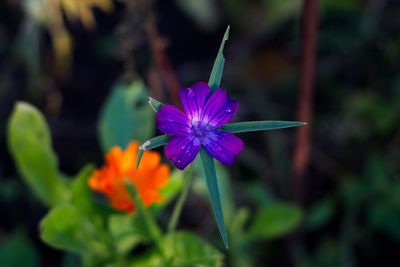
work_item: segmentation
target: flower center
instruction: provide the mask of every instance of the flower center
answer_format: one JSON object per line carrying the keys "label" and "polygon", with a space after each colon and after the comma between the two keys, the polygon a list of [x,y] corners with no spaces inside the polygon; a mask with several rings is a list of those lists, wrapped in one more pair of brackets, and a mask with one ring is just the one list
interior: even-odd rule
{"label": "flower center", "polygon": [[200,139],[205,137],[209,131],[210,131],[212,127],[208,125],[204,125],[201,121],[195,121],[193,122],[192,123],[191,130],[195,137],[200,138]]}

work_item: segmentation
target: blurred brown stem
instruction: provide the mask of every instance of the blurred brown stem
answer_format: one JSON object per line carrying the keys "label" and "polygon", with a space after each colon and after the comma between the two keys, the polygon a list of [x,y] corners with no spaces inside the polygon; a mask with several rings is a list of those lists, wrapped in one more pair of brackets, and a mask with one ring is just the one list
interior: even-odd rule
{"label": "blurred brown stem", "polygon": [[311,143],[310,145],[311,126],[313,114],[313,104],[314,84],[315,72],[316,50],[316,46],[318,23],[318,0],[304,0],[302,9],[301,26],[301,48],[300,79],[298,105],[298,110],[297,115],[299,121],[307,122],[309,126],[297,128],[293,164],[293,169],[295,177],[294,186],[294,199],[301,204],[304,186],[304,178],[309,163]]}
{"label": "blurred brown stem", "polygon": [[145,27],[148,37],[149,42],[151,47],[153,58],[155,66],[160,74],[171,97],[173,101],[176,106],[180,106],[178,91],[180,85],[172,65],[167,55],[165,50],[167,43],[165,39],[161,37],[156,26],[154,16],[150,15],[150,16],[146,23]]}

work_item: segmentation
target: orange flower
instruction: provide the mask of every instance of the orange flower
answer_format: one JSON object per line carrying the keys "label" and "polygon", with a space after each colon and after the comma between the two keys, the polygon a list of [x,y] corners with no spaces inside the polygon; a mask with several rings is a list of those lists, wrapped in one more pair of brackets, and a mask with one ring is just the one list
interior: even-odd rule
{"label": "orange flower", "polygon": [[130,143],[125,151],[122,151],[120,147],[113,147],[105,157],[106,163],[103,167],[95,171],[89,179],[89,186],[95,191],[103,193],[107,196],[114,208],[118,210],[122,210],[131,212],[135,211],[135,206],[130,196],[126,190],[124,184],[124,179],[129,179],[134,185],[144,204],[148,206],[155,202],[162,201],[163,197],[159,193],[159,189],[166,185],[169,178],[170,170],[168,165],[160,163],[161,157],[157,152],[145,151],[142,158],[140,166],[136,169],[137,154],[139,146],[137,141]]}

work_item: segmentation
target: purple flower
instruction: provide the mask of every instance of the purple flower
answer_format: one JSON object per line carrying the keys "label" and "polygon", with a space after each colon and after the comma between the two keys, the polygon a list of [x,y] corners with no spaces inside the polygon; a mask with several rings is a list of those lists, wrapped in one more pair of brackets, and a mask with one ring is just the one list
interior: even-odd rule
{"label": "purple flower", "polygon": [[226,91],[220,88],[213,93],[207,83],[203,82],[197,82],[192,87],[180,89],[179,94],[185,113],[173,106],[169,105],[164,106],[157,112],[157,123],[159,130],[164,133],[172,136],[165,148],[166,157],[172,161],[176,167],[182,170],[194,160],[202,147],[206,150],[207,153],[225,165],[231,165],[236,157],[242,150],[244,146],[242,140],[231,133],[219,129],[231,119],[237,111],[239,103],[228,96]]}

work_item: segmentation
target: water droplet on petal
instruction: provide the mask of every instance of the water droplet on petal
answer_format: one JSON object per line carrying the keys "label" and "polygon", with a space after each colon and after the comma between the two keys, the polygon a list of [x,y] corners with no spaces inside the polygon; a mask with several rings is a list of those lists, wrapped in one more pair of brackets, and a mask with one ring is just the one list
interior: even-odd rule
{"label": "water droplet on petal", "polygon": [[232,110],[229,106],[226,110],[226,112],[231,113],[232,111]]}
{"label": "water droplet on petal", "polygon": [[188,88],[188,95],[187,93],[188,97],[194,97],[195,95],[195,94],[191,88]]}

